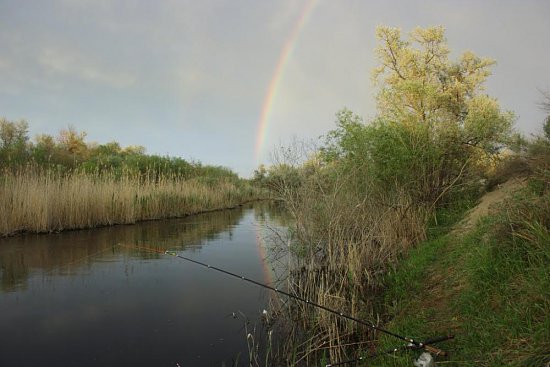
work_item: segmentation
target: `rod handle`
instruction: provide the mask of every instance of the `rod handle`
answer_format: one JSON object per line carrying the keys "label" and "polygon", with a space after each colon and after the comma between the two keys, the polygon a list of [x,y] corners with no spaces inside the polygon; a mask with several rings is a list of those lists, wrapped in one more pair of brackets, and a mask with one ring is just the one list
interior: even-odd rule
{"label": "rod handle", "polygon": [[448,340],[453,339],[454,339],[454,335],[449,335],[445,336],[440,336],[428,339],[422,342],[425,344],[434,344]]}

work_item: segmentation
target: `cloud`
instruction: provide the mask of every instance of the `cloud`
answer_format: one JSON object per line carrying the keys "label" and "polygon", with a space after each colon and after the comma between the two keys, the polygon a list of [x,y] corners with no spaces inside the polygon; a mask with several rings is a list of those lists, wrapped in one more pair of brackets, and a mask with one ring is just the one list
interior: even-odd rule
{"label": "cloud", "polygon": [[[67,122],[75,122],[99,141],[119,140],[122,144],[145,144],[149,151],[196,157],[205,161],[221,159],[244,172],[255,164],[251,153],[261,108],[283,47],[301,15],[307,0],[279,0],[275,1],[235,0],[198,1],[194,0],[139,1],[79,0],[30,1],[0,0],[0,18],[6,31],[0,33],[0,111],[8,117],[25,117],[40,128],[56,129]],[[536,88],[548,86],[548,50],[545,36],[550,30],[550,9],[544,1],[529,0],[520,3],[512,0],[466,1],[413,1],[383,0],[338,2],[319,0],[301,31],[284,71],[273,105],[266,144],[267,148],[293,134],[305,139],[318,137],[334,127],[334,113],[345,106],[368,119],[375,114],[375,90],[369,78],[370,71],[377,63],[373,50],[376,44],[374,29],[379,24],[402,27],[404,34],[417,26],[445,25],[453,58],[469,48],[481,56],[494,57],[499,62],[487,84],[487,93],[500,99],[503,108],[514,110],[520,117],[518,125],[526,132],[534,131],[543,116],[534,103],[540,98]],[[222,147],[231,136],[241,150],[233,149],[230,155]]]}
{"label": "cloud", "polygon": [[49,47],[42,50],[38,57],[38,62],[46,72],[48,74],[55,74],[54,77],[65,76],[73,77],[83,81],[100,84],[116,88],[125,88],[133,86],[136,82],[136,77],[128,72],[109,70],[107,67],[96,64],[90,59],[81,54],[65,49],[53,48]]}
{"label": "cloud", "polygon": [[0,70],[7,70],[9,69],[11,65],[10,61],[0,56]]}

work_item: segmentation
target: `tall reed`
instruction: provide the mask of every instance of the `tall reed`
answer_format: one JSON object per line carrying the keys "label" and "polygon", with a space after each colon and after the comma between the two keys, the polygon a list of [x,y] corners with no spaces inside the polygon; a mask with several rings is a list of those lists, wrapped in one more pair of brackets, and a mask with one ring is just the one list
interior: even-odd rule
{"label": "tall reed", "polygon": [[[289,291],[313,302],[357,318],[377,322],[376,299],[380,292],[382,278],[397,262],[399,258],[408,248],[424,238],[430,208],[417,205],[405,191],[400,189],[382,190],[375,186],[358,188],[356,177],[337,173],[328,180],[319,172],[304,178],[299,187],[280,186],[279,193],[294,220],[291,231],[292,239],[286,243],[281,243],[280,250],[288,250],[287,285]],[[314,364],[321,360],[341,361],[355,357],[353,352],[361,348],[367,348],[379,337],[373,331],[305,304],[288,302],[281,311],[285,316],[283,320],[292,320],[293,325],[284,330],[287,334],[283,340],[288,344],[280,347],[288,365],[305,365]]]}
{"label": "tall reed", "polygon": [[212,210],[233,207],[246,201],[258,198],[262,193],[242,181],[222,178],[207,182],[200,178],[186,180],[181,178],[167,176],[155,177],[108,173],[86,173],[78,171],[62,174],[27,166],[14,172],[7,171],[0,175],[0,235],[5,236],[20,232],[49,232],[118,224],[134,223],[138,221],[182,216]]}

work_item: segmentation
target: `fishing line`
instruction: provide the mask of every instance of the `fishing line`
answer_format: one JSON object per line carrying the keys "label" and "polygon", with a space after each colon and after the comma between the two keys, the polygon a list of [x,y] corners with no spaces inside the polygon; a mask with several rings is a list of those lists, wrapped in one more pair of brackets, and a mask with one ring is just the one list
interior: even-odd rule
{"label": "fishing line", "polygon": [[54,271],[60,271],[63,269],[79,264],[85,260],[96,256],[105,252],[109,250],[114,250],[115,246],[113,244],[112,246],[108,246],[103,249],[98,251],[76,259],[68,262],[68,263],[58,266],[60,267],[50,269],[45,272],[44,274],[49,275],[53,275]]}
{"label": "fishing line", "polygon": [[[163,251],[151,248],[139,246],[135,246],[135,248],[172,256],[219,272],[227,275],[256,285],[263,288],[267,289],[312,306],[321,309],[338,316],[352,321],[371,329],[375,330],[393,337],[407,342],[413,344],[417,348],[423,348],[433,353],[439,354],[443,354],[444,352],[436,348],[431,346],[424,342],[420,342],[408,337],[405,337],[375,325],[374,323],[370,323],[319,304],[302,297],[294,295],[278,288],[270,286],[265,284],[217,267],[180,255],[175,252],[167,250]],[[126,247],[131,247],[120,244],[119,245]]]}

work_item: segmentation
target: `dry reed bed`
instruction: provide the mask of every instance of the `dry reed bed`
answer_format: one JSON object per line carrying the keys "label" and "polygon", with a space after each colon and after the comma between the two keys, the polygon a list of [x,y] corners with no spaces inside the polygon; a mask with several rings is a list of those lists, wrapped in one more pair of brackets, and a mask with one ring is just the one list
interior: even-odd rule
{"label": "dry reed bed", "polygon": [[[316,303],[360,319],[376,321],[375,301],[379,290],[381,278],[396,262],[406,249],[425,237],[425,226],[430,210],[413,205],[405,192],[396,193],[389,197],[383,194],[364,196],[341,179],[333,188],[328,189],[312,179],[298,189],[291,190],[287,189],[279,192],[295,222],[292,231],[292,245],[283,242],[280,247],[290,249],[287,285],[290,291]],[[294,303],[283,311],[285,318],[299,324],[289,330],[282,354],[291,357],[286,361],[287,365],[305,365],[317,363],[322,356],[332,361],[345,360],[354,357],[349,352],[361,347],[365,348],[379,337],[371,330],[304,304]]]}
{"label": "dry reed bed", "polygon": [[182,216],[212,210],[233,207],[241,203],[258,197],[258,192],[249,186],[221,179],[214,184],[205,183],[198,179],[185,180],[178,178],[162,177],[157,180],[126,175],[118,177],[112,174],[90,174],[79,172],[62,175],[35,169],[24,169],[14,173],[6,172],[0,176],[0,236],[6,236],[21,232],[48,232],[95,227],[108,225],[134,223],[138,221]]}

